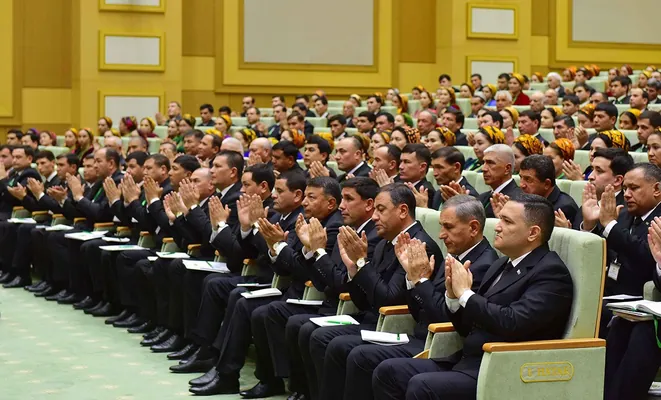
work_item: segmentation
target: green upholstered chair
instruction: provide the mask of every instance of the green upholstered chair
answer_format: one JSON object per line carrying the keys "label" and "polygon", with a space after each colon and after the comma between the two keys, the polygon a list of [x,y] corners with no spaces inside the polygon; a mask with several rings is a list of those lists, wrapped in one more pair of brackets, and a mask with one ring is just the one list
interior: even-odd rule
{"label": "green upholstered chair", "polygon": [[307,281],[305,284],[305,287],[303,295],[303,300],[324,300],[327,298],[326,297],[325,293],[315,288],[311,281]]}
{"label": "green upholstered chair", "polygon": [[417,111],[422,109],[422,107],[419,100],[414,100],[409,98],[408,103],[408,112],[411,116],[412,115]]}
{"label": "green upholstered chair", "polygon": [[139,235],[139,237],[137,245],[142,247],[145,248],[151,249],[156,248],[156,244],[154,236],[148,231],[141,231]]}
{"label": "green upholstered chair", "polygon": [[287,276],[282,276],[274,273],[272,282],[271,287],[279,289],[283,291],[288,287],[289,287],[291,281],[291,277]]}
{"label": "green upholstered chair", "polygon": [[464,155],[465,160],[467,160],[471,158],[476,158],[475,153],[473,147],[469,146],[453,146],[457,149]]}
{"label": "green upholstered chair", "polygon": [[328,107],[341,108],[343,107],[345,100],[328,100]]}
{"label": "green upholstered chair", "polygon": [[169,237],[163,239],[161,248],[161,252],[180,252],[181,250],[175,242],[173,238]]}
{"label": "green upholstered chair", "polygon": [[116,237],[125,238],[130,238],[132,234],[131,228],[126,226],[117,226],[115,230],[115,235]]}
{"label": "green upholstered chair", "polygon": [[424,229],[431,238],[438,244],[440,249],[444,255],[448,252],[443,241],[439,238],[440,232],[440,211],[427,208],[416,207],[416,220],[420,222]]}
{"label": "green upholstered chair", "polygon": [[644,299],[652,301],[661,301],[661,292],[657,289],[656,288],[653,281],[648,281],[644,286]]}
{"label": "green upholstered chair", "polygon": [[116,231],[116,228],[113,222],[104,222],[102,223],[95,223],[93,227],[94,232],[95,231],[106,231],[111,232],[111,233]]}
{"label": "green upholstered chair", "polygon": [[163,139],[167,138],[167,126],[156,126],[154,129],[154,134],[156,134],[159,138]]}
{"label": "green upholstered chair", "polygon": [[575,153],[574,158],[574,162],[580,166],[582,170],[584,170],[590,165],[589,152],[588,150],[576,150]]}
{"label": "green upholstered chair", "polygon": [[335,172],[338,176],[345,172],[339,170],[338,166],[336,161],[328,161],[326,165],[327,165],[328,168],[330,168],[335,171]]}
{"label": "green upholstered chair", "polygon": [[64,135],[57,135],[56,140],[56,146],[60,147],[64,147],[65,141]]}
{"label": "green upholstered chair", "polygon": [[556,185],[560,191],[561,191],[569,195],[571,190],[572,183],[573,181],[562,179],[556,179]]}
{"label": "green upholstered chair", "polygon": [[476,183],[477,184],[473,185],[476,191],[481,194],[482,193],[487,192],[492,190],[492,188],[485,183],[482,173],[477,173],[476,176]]}
{"label": "green upholstered chair", "polygon": [[387,112],[393,115],[393,116],[397,114],[397,108],[393,106],[382,106],[380,111]]}
{"label": "green upholstered chair", "polygon": [[[605,341],[597,338],[604,282],[606,241],[594,235],[562,228],[556,228],[549,244],[551,249],[557,252],[569,268],[574,284],[574,299],[564,339],[515,343],[486,343],[483,348],[485,352],[481,364],[478,382],[477,399],[499,399],[506,392],[509,398],[540,398],[547,399],[570,398],[602,399],[605,359]],[[437,358],[449,355],[462,348],[462,340],[449,323],[431,324],[425,352],[421,357]]]}
{"label": "green upholstered chair", "polygon": [[[465,171],[462,171],[462,176],[466,178],[466,179],[471,186],[475,187],[477,181],[477,177],[478,173],[479,172],[463,170]],[[462,146],[458,146],[456,147],[460,147]]]}
{"label": "green upholstered chair", "polygon": [[314,127],[314,134],[324,133],[325,132],[329,133],[331,132],[329,127]]}
{"label": "green upholstered chair", "polygon": [[147,138],[148,144],[148,149],[150,153],[151,154],[155,154],[159,152],[159,149],[162,142],[162,139],[158,138]]}
{"label": "green upholstered chair", "polygon": [[[267,116],[263,116],[260,118],[260,122],[262,122],[267,128],[274,124],[275,122],[274,118],[272,117]],[[247,122],[246,125],[247,127]]]}
{"label": "green upholstered chair", "polygon": [[255,260],[247,259],[245,259],[241,274],[243,276],[255,276],[257,275],[259,266]]}
{"label": "green upholstered chair", "polygon": [[30,218],[31,216],[31,212],[26,209],[25,208],[20,206],[15,206],[17,207],[13,207],[12,212],[11,218]]}
{"label": "green upholstered chair", "polygon": [[520,176],[518,175],[513,175],[512,178],[516,184],[520,186]]}
{"label": "green upholstered chair", "polygon": [[69,153],[70,151],[71,150],[67,147],[63,146],[40,146],[40,149],[47,151],[51,151],[55,157],[60,156],[58,155]]}
{"label": "green upholstered chair", "polygon": [[[434,179],[433,169],[429,168],[427,172],[426,177],[427,181],[429,181],[436,190],[439,188],[438,183],[437,184],[435,177]],[[433,196],[433,193],[429,193],[429,196]]]}
{"label": "green upholstered chair", "polygon": [[72,222],[66,219],[63,214],[53,214],[52,217],[51,222],[51,226],[54,226],[59,224],[63,225],[67,225],[71,226]]}
{"label": "green upholstered chair", "polygon": [[349,293],[341,293],[339,296],[338,308],[336,314],[339,315],[346,315],[356,313],[359,311],[355,305],[351,300]]}
{"label": "green upholstered chair", "polygon": [[[340,105],[340,107],[333,106],[332,108],[329,104],[329,106],[328,110],[329,116],[338,115],[342,115],[343,113],[343,109]],[[330,101],[329,102],[330,104]]]}
{"label": "green upholstered chair", "polygon": [[619,115],[623,112],[628,110],[632,107],[628,104],[615,104],[618,110],[618,118],[619,120]]}
{"label": "green upholstered chair", "polygon": [[630,152],[629,154],[632,156],[634,162],[637,163],[645,163],[649,161],[647,152],[643,153]]}
{"label": "green upholstered chair", "polygon": [[649,104],[648,107],[648,109],[655,111],[661,111],[661,104]]}
{"label": "green upholstered chair", "polygon": [[632,146],[639,143],[638,135],[636,130],[620,130],[625,136],[629,141]]}
{"label": "green upholstered chair", "polygon": [[[476,118],[465,118],[463,126],[464,129],[475,130],[479,129],[478,128],[478,119]],[[470,114],[465,114],[468,115]]]}
{"label": "green upholstered chair", "polygon": [[327,119],[325,118],[311,117],[307,117],[306,120],[307,121],[315,127],[327,127]]}
{"label": "green upholstered chair", "polygon": [[470,115],[472,111],[471,108],[470,103],[470,99],[468,98],[456,98],[456,103],[459,107],[463,114],[466,116]]}
{"label": "green upholstered chair", "polygon": [[548,89],[548,87],[547,83],[543,82],[538,82],[540,83],[535,82],[531,82],[530,85],[530,89],[533,91],[538,91],[536,90],[543,91],[544,91]]}
{"label": "green upholstered chair", "polygon": [[232,126],[239,126],[243,127],[248,125],[247,120],[245,117],[232,117]]}
{"label": "green upholstered chair", "polygon": [[259,107],[260,115],[263,117],[271,117],[273,114],[273,108],[267,107],[269,108]]}
{"label": "green upholstered chair", "polygon": [[553,129],[549,128],[542,128],[538,130],[539,135],[545,140],[550,143],[554,141],[555,137],[553,133]]}
{"label": "green upholstered chair", "polygon": [[526,110],[529,110],[530,108],[531,107],[527,105],[525,106],[513,106],[513,108],[515,108],[520,113]]}
{"label": "green upholstered chair", "polygon": [[47,221],[49,217],[49,215],[48,211],[36,211],[31,213],[31,217],[38,223],[42,223]]}
{"label": "green upholstered chair", "polygon": [[[583,191],[585,187],[588,183],[588,181],[570,181],[571,185],[569,191],[565,193],[569,194],[573,198],[580,207],[582,204],[583,195]],[[561,179],[556,182],[562,181]]]}
{"label": "green upholstered chair", "polygon": [[606,80],[607,76],[604,78],[600,76],[591,79],[586,83],[596,90],[602,92],[605,90],[606,84]]}
{"label": "green upholstered chair", "polygon": [[129,142],[131,138],[130,136],[124,136],[122,137],[121,138],[122,144],[122,148],[125,152],[127,151]]}
{"label": "green upholstered chair", "polygon": [[354,134],[358,133],[358,132],[357,128],[345,128],[345,131],[349,134]]}

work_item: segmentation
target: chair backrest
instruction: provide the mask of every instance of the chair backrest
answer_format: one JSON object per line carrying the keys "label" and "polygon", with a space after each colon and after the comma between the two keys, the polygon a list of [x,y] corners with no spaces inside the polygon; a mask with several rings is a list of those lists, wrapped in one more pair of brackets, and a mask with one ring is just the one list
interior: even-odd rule
{"label": "chair backrest", "polygon": [[160,138],[147,138],[148,144],[148,149],[151,155],[159,152],[159,148],[162,141]]}
{"label": "chair backrest", "polygon": [[478,173],[474,171],[471,171],[465,170],[461,172],[463,173],[462,174],[471,185],[471,186],[475,187],[477,181],[477,177]]}
{"label": "chair backrest", "polygon": [[470,103],[470,99],[468,98],[456,98],[456,103],[459,107],[462,112],[465,116],[470,115],[472,111],[471,108]]}
{"label": "chair backrest", "polygon": [[539,135],[545,140],[550,143],[554,141],[555,139],[554,132],[553,134],[553,129],[549,128],[540,128],[538,131]]}
{"label": "chair backrest", "polygon": [[[431,168],[429,168],[427,172],[426,177],[427,181],[429,181],[436,190],[439,188],[439,187],[433,174],[433,169]],[[432,197],[433,195],[433,193],[429,193],[429,196]]]}
{"label": "chair backrest", "polygon": [[589,151],[587,150],[577,150],[575,151],[574,162],[579,165],[580,165],[581,169],[585,170],[590,164],[589,157]]}
{"label": "chair backrest", "polygon": [[636,130],[620,130],[629,141],[632,146],[639,143],[638,135]]}
{"label": "chair backrest", "polygon": [[512,177],[514,181],[517,185],[520,185],[520,176],[518,175],[513,175]]}
{"label": "chair backrest", "polygon": [[571,181],[571,185],[568,193],[576,202],[580,206],[582,205],[583,193],[584,188],[588,183],[588,181]]}
{"label": "chair backrest", "polygon": [[408,112],[411,116],[412,115],[417,111],[422,109],[422,107],[419,100],[408,99]]}
{"label": "chair backrest", "polygon": [[571,190],[572,182],[572,181],[564,179],[556,179],[556,185],[560,191],[561,191],[569,195]]}
{"label": "chair backrest", "polygon": [[465,160],[467,160],[471,158],[476,158],[474,150],[472,146],[453,146],[457,149],[464,155]]}
{"label": "chair backrest", "polygon": [[416,218],[422,225],[427,234],[434,239],[439,246],[441,250],[444,255],[448,252],[443,241],[439,238],[440,230],[440,211],[431,209],[425,208],[416,207]]}
{"label": "chair backrest", "polygon": [[632,157],[634,162],[637,163],[645,163],[649,162],[648,154],[645,152],[639,153],[635,152],[631,152],[629,153]]}
{"label": "chair backrest", "polygon": [[167,138],[167,130],[168,130],[167,126],[156,126],[154,129],[154,134],[163,139]]}
{"label": "chair backrest", "polygon": [[485,183],[482,173],[476,173],[476,180],[475,185],[473,185],[476,191],[481,194],[482,193],[492,190],[490,186]]}
{"label": "chair backrest", "polygon": [[70,149],[66,147],[60,146],[40,146],[40,150],[51,151],[55,157],[59,156],[61,154],[69,153]]}
{"label": "chair backrest", "polygon": [[[464,129],[470,129],[474,130],[478,129],[478,119],[476,118],[465,118],[463,126]],[[465,115],[471,115],[469,114],[471,113],[467,114]]]}
{"label": "chair backrest", "polygon": [[307,117],[306,120],[307,121],[315,127],[326,127],[327,125],[327,120],[326,118],[312,117]]}

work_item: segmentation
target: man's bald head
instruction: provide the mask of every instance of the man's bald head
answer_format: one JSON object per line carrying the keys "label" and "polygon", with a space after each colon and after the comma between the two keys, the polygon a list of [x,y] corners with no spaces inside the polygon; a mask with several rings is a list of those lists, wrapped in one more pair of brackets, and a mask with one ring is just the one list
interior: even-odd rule
{"label": "man's bald head", "polygon": [[223,140],[221,147],[221,151],[225,151],[224,150],[237,152],[243,155],[244,151],[243,147],[241,143],[238,139],[232,137],[228,137]]}
{"label": "man's bald head", "polygon": [[120,137],[112,136],[104,138],[104,147],[109,148],[111,148],[121,153],[122,151],[122,145],[123,147],[122,141]]}

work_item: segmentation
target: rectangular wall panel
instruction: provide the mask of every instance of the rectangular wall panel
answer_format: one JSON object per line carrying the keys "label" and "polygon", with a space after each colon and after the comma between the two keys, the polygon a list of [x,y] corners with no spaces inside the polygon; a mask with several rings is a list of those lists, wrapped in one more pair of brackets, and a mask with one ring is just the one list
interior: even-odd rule
{"label": "rectangular wall panel", "polygon": [[164,39],[163,35],[149,35],[124,33],[118,34],[101,32],[100,59],[100,69],[105,70],[122,70],[133,71],[137,70],[150,71],[164,71]]}
{"label": "rectangular wall panel", "polygon": [[467,8],[468,21],[467,28],[467,37],[472,38],[503,39],[518,39],[517,5],[513,4],[468,3]]}
{"label": "rectangular wall panel", "polygon": [[572,0],[571,5],[571,39],[575,41],[606,43],[661,44],[661,37],[659,33],[658,25],[641,19],[649,12],[655,15],[659,8],[659,0],[638,0],[634,2],[627,0],[610,0],[606,1],[592,0]]}
{"label": "rectangular wall panel", "polygon": [[155,113],[161,111],[162,96],[156,95],[121,95],[100,93],[100,116],[105,115],[111,117],[115,122],[125,116],[134,116],[139,120],[144,117],[150,116],[153,117]]}
{"label": "rectangular wall panel", "polygon": [[514,62],[506,61],[493,61],[471,60],[469,66],[470,74],[477,73],[482,74],[482,82],[495,83],[499,74],[504,73],[510,73],[516,70],[516,66]]}
{"label": "rectangular wall panel", "polygon": [[137,12],[165,12],[165,4],[166,0],[99,0],[99,9],[103,11],[114,11]]}

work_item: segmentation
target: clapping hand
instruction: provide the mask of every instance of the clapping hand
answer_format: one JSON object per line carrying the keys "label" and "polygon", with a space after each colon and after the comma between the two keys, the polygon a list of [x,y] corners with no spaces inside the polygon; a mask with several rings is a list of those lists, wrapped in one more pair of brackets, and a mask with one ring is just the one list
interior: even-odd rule
{"label": "clapping hand", "polygon": [[428,204],[429,195],[428,191],[422,184],[417,190],[412,183],[408,182],[406,184],[412,191],[416,200],[416,207],[427,208]]}
{"label": "clapping hand", "polygon": [[309,225],[305,220],[303,214],[299,214],[296,221],[295,227],[297,235],[299,239],[306,249],[311,250],[316,250],[310,248],[309,231]]}
{"label": "clapping hand", "polygon": [[130,174],[127,174],[123,177],[121,186],[123,198],[126,203],[130,203],[134,201],[139,199],[140,195],[140,189]]}
{"label": "clapping hand", "polygon": [[241,195],[237,203],[237,214],[241,227],[244,232],[250,230],[252,226],[256,221],[256,219],[253,220],[251,217],[251,210],[253,198],[249,195],[245,194]]}
{"label": "clapping hand", "polygon": [[581,149],[588,141],[589,136],[587,130],[583,127],[579,125],[579,126],[575,128],[575,136],[577,144],[578,145],[574,148],[577,150]]}
{"label": "clapping hand", "polygon": [[174,204],[173,193],[171,193],[166,195],[163,202],[164,210],[171,224],[172,223],[176,220],[176,207]]}
{"label": "clapping hand", "polygon": [[650,249],[652,255],[657,264],[657,265],[661,265],[661,217],[655,217],[651,223],[648,229],[648,242]]}
{"label": "clapping hand", "polygon": [[37,199],[41,196],[44,191],[44,187],[43,183],[39,180],[32,178],[28,178],[27,185],[28,188],[36,199]]}
{"label": "clapping hand", "polygon": [[193,205],[197,205],[199,200],[199,191],[196,185],[188,179],[184,179],[180,184],[180,188],[179,192],[187,210],[191,209]]}
{"label": "clapping hand", "polygon": [[503,194],[498,192],[494,192],[490,200],[494,214],[497,218],[498,217],[501,211],[504,206],[509,200],[509,196]]}
{"label": "clapping hand", "polygon": [[435,256],[433,255],[429,258],[427,257],[426,248],[426,244],[417,239],[412,239],[410,242],[407,257],[408,255],[408,261],[406,271],[408,280],[415,284],[419,282],[423,278],[429,279],[433,273],[435,261]]}
{"label": "clapping hand", "polygon": [[577,164],[572,160],[565,160],[563,163],[563,172],[565,175],[566,179],[577,181],[583,180],[583,175],[581,166]]}
{"label": "clapping hand", "polygon": [[23,186],[19,183],[14,187],[7,186],[7,191],[14,197],[21,201],[26,197],[27,193],[26,187]]}
{"label": "clapping hand", "polygon": [[145,176],[143,182],[144,182],[143,186],[146,200],[148,205],[149,204],[160,197],[163,192],[163,188],[159,186],[154,179],[149,176]]}
{"label": "clapping hand", "polygon": [[269,222],[266,218],[260,218],[258,221],[258,228],[263,237],[267,243],[270,250],[276,243],[286,241],[288,233],[283,231],[279,224],[273,224]]}
{"label": "clapping hand", "polygon": [[216,229],[219,223],[226,222],[229,217],[230,211],[228,206],[222,204],[219,198],[215,196],[211,196],[209,200],[209,213],[212,229]]}
{"label": "clapping hand", "polygon": [[439,189],[442,197],[445,202],[452,197],[461,194],[469,194],[469,191],[463,186],[459,185],[459,183],[455,181],[451,181],[448,185],[441,185]]}
{"label": "clapping hand", "polygon": [[75,201],[80,201],[84,196],[84,190],[82,184],[78,178],[70,174],[66,174],[67,187],[71,190],[72,196]]}
{"label": "clapping hand", "polygon": [[376,181],[379,186],[381,187],[385,186],[394,182],[393,178],[388,176],[385,170],[380,168],[374,168],[369,173],[369,177],[375,181]]}
{"label": "clapping hand", "polygon": [[600,201],[599,220],[602,226],[606,227],[610,222],[617,220],[620,212],[624,206],[622,205],[617,205],[614,187],[611,185],[607,185],[601,197]]}
{"label": "clapping hand", "polygon": [[309,232],[310,250],[325,249],[327,242],[327,234],[326,229],[322,226],[320,221],[316,218],[311,218],[311,219],[308,225]]}
{"label": "clapping hand", "polygon": [[475,132],[473,131],[471,131],[466,133],[466,137],[467,139],[468,145],[472,147],[475,143]]}
{"label": "clapping hand", "polygon": [[320,177],[322,176],[326,177],[330,176],[330,173],[328,169],[319,161],[315,161],[310,165],[309,170],[311,179],[312,178]]}
{"label": "clapping hand", "polygon": [[357,233],[352,229],[345,226],[341,226],[337,238],[339,243],[340,255],[347,269],[349,276],[352,277],[357,273],[357,267],[356,262],[361,258],[367,258],[367,248],[368,244],[366,235],[364,231],[362,233],[362,237],[359,237]]}
{"label": "clapping hand", "polygon": [[409,260],[408,251],[411,240],[410,235],[406,232],[402,232],[397,237],[397,242],[394,247],[395,254],[400,264],[408,274],[408,266]]}
{"label": "clapping hand", "polygon": [[595,185],[589,182],[585,187],[583,191],[582,211],[583,219],[582,229],[586,231],[592,231],[599,220],[600,212],[600,206],[597,197]]}
{"label": "clapping hand", "polygon": [[572,227],[572,223],[567,219],[564,213],[561,209],[558,209],[555,213],[555,221],[554,226],[559,227],[566,228],[570,228]]}
{"label": "clapping hand", "polygon": [[515,139],[512,127],[508,127],[505,131],[504,133],[505,139],[505,143],[506,145],[511,147],[515,140]]}
{"label": "clapping hand", "polygon": [[121,191],[115,183],[111,177],[106,177],[103,182],[103,187],[107,197],[109,204],[113,204],[115,201],[119,200],[121,195]]}
{"label": "clapping hand", "polygon": [[47,190],[47,194],[54,199],[59,203],[61,203],[66,199],[67,195],[67,190],[61,186],[55,186],[53,187],[52,187]]}
{"label": "clapping hand", "polygon": [[256,153],[254,152],[250,152],[249,155],[247,162],[247,165],[250,166],[254,166],[254,165],[263,163],[260,156]]}
{"label": "clapping hand", "polygon": [[450,279],[446,276],[446,288],[451,288],[451,292],[455,297],[447,296],[451,298],[460,298],[466,290],[470,290],[472,286],[473,278],[469,267],[472,262],[468,261],[463,265],[452,256],[448,255],[446,258],[446,272],[449,266],[451,270]]}

